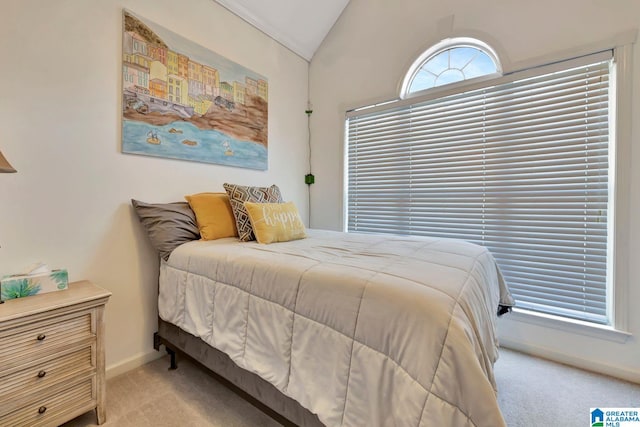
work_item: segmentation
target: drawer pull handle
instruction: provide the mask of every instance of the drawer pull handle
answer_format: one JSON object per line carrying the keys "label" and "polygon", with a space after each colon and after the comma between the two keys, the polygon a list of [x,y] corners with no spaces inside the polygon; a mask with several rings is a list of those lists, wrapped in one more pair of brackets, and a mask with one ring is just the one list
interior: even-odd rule
{"label": "drawer pull handle", "polygon": [[42,378],[46,375],[46,371],[42,370],[40,371],[39,371],[37,375],[39,377],[37,378]]}
{"label": "drawer pull handle", "polygon": [[40,408],[39,406],[38,413],[40,414],[44,414],[47,409],[45,406],[41,406]]}
{"label": "drawer pull handle", "polygon": [[40,334],[37,336],[37,340],[39,341],[43,341],[46,337],[46,335],[44,334]]}

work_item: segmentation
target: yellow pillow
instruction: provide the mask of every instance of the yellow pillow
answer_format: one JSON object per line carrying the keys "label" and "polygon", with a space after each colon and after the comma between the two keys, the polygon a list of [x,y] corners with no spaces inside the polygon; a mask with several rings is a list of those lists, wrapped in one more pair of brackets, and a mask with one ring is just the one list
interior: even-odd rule
{"label": "yellow pillow", "polygon": [[238,236],[235,221],[227,193],[199,193],[197,194],[185,196],[185,198],[194,212],[202,240],[213,240],[226,237],[233,237]]}
{"label": "yellow pillow", "polygon": [[245,202],[244,205],[247,211],[257,242],[265,244],[301,239],[306,237],[305,227],[301,219],[297,209],[293,202],[281,203],[259,203]]}

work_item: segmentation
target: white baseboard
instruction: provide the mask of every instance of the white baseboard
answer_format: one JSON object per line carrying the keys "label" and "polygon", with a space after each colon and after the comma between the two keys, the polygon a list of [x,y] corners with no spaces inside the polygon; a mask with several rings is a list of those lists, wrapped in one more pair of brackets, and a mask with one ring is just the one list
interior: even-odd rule
{"label": "white baseboard", "polygon": [[164,356],[166,353],[162,351],[158,351],[151,349],[149,352],[143,353],[106,367],[106,378],[109,379],[117,376]]}
{"label": "white baseboard", "polygon": [[517,351],[575,367],[589,371],[614,377],[622,380],[640,384],[640,372],[633,370],[596,361],[586,359],[540,346],[527,344],[502,337],[500,339],[500,346],[509,349]]}

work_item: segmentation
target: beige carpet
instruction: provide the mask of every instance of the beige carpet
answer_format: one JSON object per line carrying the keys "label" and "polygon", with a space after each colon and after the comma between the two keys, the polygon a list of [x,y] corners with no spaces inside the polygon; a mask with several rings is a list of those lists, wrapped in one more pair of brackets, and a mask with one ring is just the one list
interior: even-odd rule
{"label": "beige carpet", "polygon": [[501,348],[500,357],[495,366],[495,373],[498,386],[498,400],[504,416],[509,427],[528,427],[545,426],[582,427],[591,425],[590,407],[633,407],[640,408],[640,385],[622,381],[529,356]]}
{"label": "beige carpet", "polygon": [[[102,426],[145,427],[207,427],[211,426],[234,427],[279,426],[279,423],[230,390],[199,366],[185,359],[179,359],[179,370],[167,371],[169,360],[165,357],[108,381],[107,386],[107,422]],[[640,386],[543,360],[502,348],[500,360],[496,364],[495,371],[499,389],[499,402],[509,427],[525,426],[529,427],[544,426],[581,427],[590,425],[589,407],[640,407]],[[77,427],[96,426],[95,414],[90,412],[64,425],[64,427]]]}
{"label": "beige carpet", "polygon": [[[107,422],[101,425],[108,427],[188,427],[211,426],[228,427],[263,426],[280,426],[280,424],[232,391],[211,375],[205,369],[185,358],[178,357],[178,369],[170,371],[168,356],[107,381]],[[93,411],[63,425],[65,427],[97,426],[95,416]]]}

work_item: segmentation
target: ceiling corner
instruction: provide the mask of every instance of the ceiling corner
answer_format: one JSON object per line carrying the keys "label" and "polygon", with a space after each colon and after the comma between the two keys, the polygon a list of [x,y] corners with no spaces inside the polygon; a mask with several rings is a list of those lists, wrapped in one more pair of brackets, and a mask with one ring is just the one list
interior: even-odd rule
{"label": "ceiling corner", "polygon": [[335,23],[350,0],[325,0],[321,1],[313,0],[213,0],[309,62]]}

